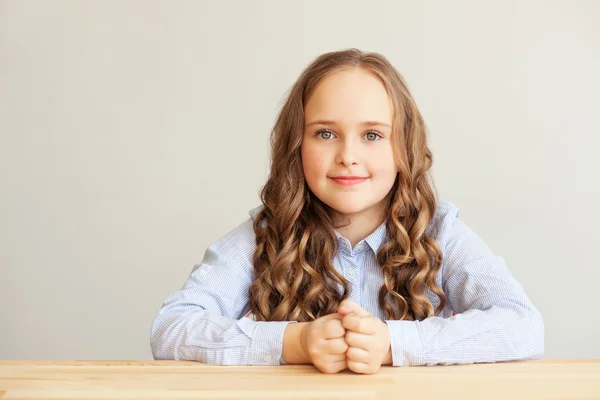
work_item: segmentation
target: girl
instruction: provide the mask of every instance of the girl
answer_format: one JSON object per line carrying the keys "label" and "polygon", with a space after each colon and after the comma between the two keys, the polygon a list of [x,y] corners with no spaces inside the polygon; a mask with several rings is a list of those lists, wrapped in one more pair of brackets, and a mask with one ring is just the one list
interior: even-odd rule
{"label": "girl", "polygon": [[154,359],[194,360],[205,363],[235,365],[269,365],[311,363],[324,373],[335,373],[346,369],[363,374],[377,373],[381,365],[408,366],[486,362],[540,358],[544,347],[543,320],[505,264],[458,216],[458,208],[448,201],[438,201],[429,173],[433,157],[426,143],[426,126],[402,77],[382,54],[350,50],[322,54],[307,67],[293,86],[276,122],[271,136],[272,154],[270,175],[261,193],[262,205],[250,211],[250,218],[208,248],[201,264],[196,265],[182,288],[167,297],[151,328],[151,345]]}

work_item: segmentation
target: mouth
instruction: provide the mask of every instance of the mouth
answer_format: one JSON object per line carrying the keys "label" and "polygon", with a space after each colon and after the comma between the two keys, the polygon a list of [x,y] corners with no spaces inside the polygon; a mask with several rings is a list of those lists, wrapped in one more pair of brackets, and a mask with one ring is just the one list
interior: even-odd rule
{"label": "mouth", "polygon": [[331,180],[337,184],[343,186],[350,186],[362,183],[368,179],[370,179],[368,177],[348,176],[339,176],[337,177],[330,177]]}

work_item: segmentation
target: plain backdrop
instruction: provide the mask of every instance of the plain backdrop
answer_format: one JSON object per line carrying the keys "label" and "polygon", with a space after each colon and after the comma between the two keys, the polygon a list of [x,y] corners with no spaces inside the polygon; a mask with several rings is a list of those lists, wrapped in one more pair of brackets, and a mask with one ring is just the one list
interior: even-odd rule
{"label": "plain backdrop", "polygon": [[440,196],[460,207],[462,217],[507,264],[545,318],[547,358],[600,358],[600,325],[597,315],[600,268],[597,255],[600,219],[600,121],[600,1],[122,1],[44,1],[0,0],[0,359],[151,359],[148,331],[167,294],[182,287],[194,264],[201,261],[207,246],[248,218],[248,210],[259,204],[258,192],[268,176],[268,136],[287,91],[303,69],[320,53],[352,47],[384,54],[405,78],[426,121],[434,159],[433,174]]}

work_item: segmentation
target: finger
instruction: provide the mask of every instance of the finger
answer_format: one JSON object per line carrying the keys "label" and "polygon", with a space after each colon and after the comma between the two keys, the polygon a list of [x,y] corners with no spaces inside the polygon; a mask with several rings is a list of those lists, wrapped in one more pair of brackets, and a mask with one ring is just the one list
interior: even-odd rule
{"label": "finger", "polygon": [[346,360],[347,358],[345,351],[344,353],[334,354],[324,354],[317,360],[321,363],[332,363]]}
{"label": "finger", "polygon": [[332,363],[330,363],[315,365],[320,371],[324,373],[329,374],[337,373],[346,369],[347,367],[347,363],[344,359],[344,361],[339,361]]}
{"label": "finger", "polygon": [[342,315],[338,313],[333,313],[321,317],[316,320],[318,320],[323,322],[333,320],[340,320],[340,322],[343,318],[343,315]]}
{"label": "finger", "polygon": [[347,351],[346,352],[346,357],[348,361],[350,361],[368,364],[370,360],[369,352],[363,349],[355,347],[349,347]]}
{"label": "finger", "polygon": [[324,339],[343,338],[346,330],[342,325],[341,320],[337,319],[332,319],[325,322],[323,328]]}
{"label": "finger", "polygon": [[356,332],[360,332],[360,325],[362,317],[359,316],[354,314],[350,314],[345,316],[341,322],[343,328]]}
{"label": "finger", "polygon": [[354,314],[361,316],[367,316],[372,314],[365,310],[352,300],[346,299],[341,302],[338,308],[338,313],[343,315]]}
{"label": "finger", "polygon": [[325,346],[324,351],[329,354],[345,354],[349,347],[342,334],[342,338],[332,339],[327,339],[325,342]]}
{"label": "finger", "polygon": [[367,335],[351,331],[347,331],[345,336],[345,340],[349,347],[354,347],[362,349],[369,351],[371,347],[371,342],[375,337],[371,335]]}
{"label": "finger", "polygon": [[347,362],[347,366],[351,371],[362,374],[372,374],[378,371],[379,368],[375,369],[373,368],[368,364],[360,362],[348,361]]}
{"label": "finger", "polygon": [[343,319],[341,323],[342,327],[348,330],[369,335],[372,335],[376,333],[378,318],[371,316],[366,317],[362,317],[355,315],[346,315]]}

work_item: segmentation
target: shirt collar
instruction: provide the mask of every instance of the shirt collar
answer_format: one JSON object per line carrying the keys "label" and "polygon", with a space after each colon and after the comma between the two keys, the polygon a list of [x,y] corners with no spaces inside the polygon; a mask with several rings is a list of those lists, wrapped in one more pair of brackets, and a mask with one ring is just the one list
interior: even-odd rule
{"label": "shirt collar", "polygon": [[[387,239],[386,221],[385,221],[377,227],[370,235],[363,239],[369,246],[373,251],[376,255],[381,246],[384,244]],[[260,205],[248,211],[253,220],[263,207],[263,205]],[[343,237],[336,229],[335,233],[338,240]]]}
{"label": "shirt collar", "polygon": [[[384,244],[387,238],[386,222],[385,221],[377,227],[374,231],[361,241],[366,242],[376,255],[381,246]],[[344,237],[336,230],[335,231],[336,236],[338,241]]]}
{"label": "shirt collar", "polygon": [[380,248],[387,240],[387,234],[386,223],[385,221],[377,227],[375,231],[365,238],[365,240],[369,245],[376,255]]}

